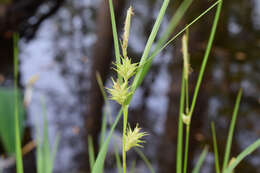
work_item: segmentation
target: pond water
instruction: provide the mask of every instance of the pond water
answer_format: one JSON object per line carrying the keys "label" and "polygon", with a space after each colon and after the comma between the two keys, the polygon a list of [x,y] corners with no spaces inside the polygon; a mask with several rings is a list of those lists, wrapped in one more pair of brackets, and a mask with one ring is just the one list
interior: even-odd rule
{"label": "pond water", "polygon": [[[61,139],[55,166],[55,171],[65,173],[80,172],[80,158],[86,147],[82,138],[84,131],[83,116],[86,109],[89,88],[90,71],[93,55],[93,46],[97,39],[96,30],[97,9],[99,8],[101,1],[81,0],[68,1],[68,0],[55,15],[43,22],[34,39],[29,42],[21,40],[20,44],[21,54],[21,70],[22,82],[24,86],[33,75],[39,75],[39,79],[34,86],[32,101],[28,108],[29,124],[33,126],[37,121],[41,122],[42,107],[42,100],[46,103],[50,133],[50,138],[53,143],[57,133],[61,134]],[[236,94],[241,86],[244,90],[234,141],[235,155],[244,148],[260,137],[260,60],[260,0],[244,1],[229,0],[224,6],[223,18],[218,32],[207,72],[208,79],[203,81],[207,86],[207,90],[202,92],[206,94],[207,107],[204,107],[206,115],[201,126],[200,140],[202,144],[206,143],[211,145],[210,122],[215,120],[219,140],[220,150],[224,149],[226,136]],[[144,152],[152,162],[157,171],[162,169],[157,155],[161,144],[160,140],[167,132],[165,127],[169,108],[173,106],[169,96],[174,82],[172,77],[173,73],[172,67],[176,58],[172,53],[174,48],[170,47],[156,58],[151,71],[146,78],[144,86],[138,89],[130,109],[134,113],[137,120],[129,119],[134,122],[139,121],[150,135],[147,139]],[[158,13],[161,1],[140,0],[136,1],[132,0],[125,4],[125,8],[131,4],[135,10],[135,14],[132,24],[129,46],[132,55],[136,58],[140,57],[153,21]],[[201,36],[194,36],[194,40],[201,41],[190,45],[191,49],[192,66],[194,66],[194,74],[198,73],[198,65],[200,64],[204,46],[208,37],[213,12],[210,17],[206,17],[191,29],[191,35],[202,34]],[[258,150],[244,162],[238,172],[250,171],[252,173],[260,172],[260,151]],[[208,7],[210,3],[200,3],[201,7],[191,5],[184,23],[188,22]],[[214,172],[214,157],[212,152],[208,155],[202,172]],[[136,172],[148,172],[148,168],[138,158]],[[174,7],[169,10],[162,24],[162,31],[167,25],[173,11]],[[194,162],[202,149],[199,144],[194,152]],[[118,107],[111,103],[113,116],[116,112]],[[107,171],[114,172],[110,162]],[[137,158],[134,154],[130,154],[132,159]]]}

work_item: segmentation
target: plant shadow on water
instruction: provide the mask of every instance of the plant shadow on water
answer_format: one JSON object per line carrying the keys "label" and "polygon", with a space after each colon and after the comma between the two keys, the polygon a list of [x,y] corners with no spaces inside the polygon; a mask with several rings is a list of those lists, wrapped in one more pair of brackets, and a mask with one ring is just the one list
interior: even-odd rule
{"label": "plant shadow on water", "polygon": [[[28,43],[22,40],[20,45],[21,53],[21,73],[22,81],[24,85],[33,74],[38,74],[41,78],[35,85],[32,102],[28,109],[29,124],[33,125],[38,119],[41,108],[41,96],[46,97],[47,114],[51,133],[50,139],[54,142],[56,131],[61,132],[61,140],[56,160],[55,168],[56,172],[78,172],[80,168],[80,162],[85,145],[82,139],[84,131],[83,115],[91,101],[87,100],[90,87],[90,71],[93,59],[93,46],[97,40],[97,10],[100,5],[99,1],[67,1],[61,8],[56,15],[46,20],[41,26],[35,38]],[[206,76],[198,100],[198,108],[195,112],[194,121],[194,132],[191,137],[192,149],[192,164],[197,159],[201,151],[201,144],[211,143],[210,122],[215,120],[219,146],[219,150],[224,152],[225,143],[228,126],[231,118],[235,95],[240,87],[244,89],[234,141],[232,153],[236,154],[257,139],[260,135],[259,119],[260,93],[260,63],[259,59],[260,51],[260,4],[258,0],[252,0],[251,4],[246,1],[238,2],[234,0],[224,2],[221,18],[206,72]],[[134,124],[138,122],[149,134],[144,151],[146,155],[151,161],[156,170],[163,172],[171,172],[171,165],[175,164],[173,152],[176,147],[178,101],[181,80],[180,69],[181,58],[179,42],[175,42],[173,47],[170,46],[156,57],[151,70],[133,98],[133,103],[130,107],[129,116],[129,121]],[[150,31],[151,26],[161,6],[160,1],[140,0],[131,2],[135,15],[133,19],[129,44],[129,52],[131,57],[135,58],[140,57]],[[199,68],[203,55],[214,13],[212,11],[209,16],[204,17],[190,29],[190,45],[191,63],[194,77],[197,76]],[[259,149],[239,166],[239,172],[259,172],[260,158]],[[209,6],[207,2],[193,3],[181,23],[183,25],[189,22]],[[211,149],[202,168],[202,172],[214,172],[213,152]],[[134,153],[129,153],[130,160],[137,160],[135,169],[141,172],[148,171],[146,167]],[[163,21],[161,30],[163,31],[169,21],[167,16]],[[116,115],[118,107],[112,103],[112,115]],[[111,163],[107,162],[108,172],[115,172]],[[175,9],[175,4],[168,12],[169,18]],[[125,7],[130,6],[126,2]]]}

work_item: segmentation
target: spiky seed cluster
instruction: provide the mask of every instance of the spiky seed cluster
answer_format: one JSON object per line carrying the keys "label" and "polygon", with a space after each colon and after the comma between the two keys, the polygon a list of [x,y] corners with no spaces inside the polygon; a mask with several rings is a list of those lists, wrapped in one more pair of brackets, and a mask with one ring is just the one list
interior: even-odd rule
{"label": "spiky seed cluster", "polygon": [[131,93],[128,86],[128,80],[135,75],[136,72],[138,67],[138,63],[131,63],[131,61],[128,57],[127,54],[127,50],[129,35],[131,21],[131,17],[133,14],[133,10],[131,6],[128,10],[124,29],[123,40],[121,45],[123,56],[119,59],[122,61],[115,63],[115,68],[113,68],[123,79],[123,81],[117,80],[116,83],[113,79],[113,85],[112,89],[107,88],[109,89],[108,90],[111,95],[111,99],[116,101],[120,104],[123,105],[127,100]]}
{"label": "spiky seed cluster", "polygon": [[123,77],[124,81],[127,81],[135,74],[138,67],[138,63],[131,63],[131,60],[127,57],[125,58],[121,58],[122,63],[115,64],[116,68],[113,69],[119,74],[119,75]]}
{"label": "spiky seed cluster", "polygon": [[140,132],[141,128],[138,127],[138,123],[132,132],[130,125],[129,127],[128,125],[128,127],[125,135],[125,148],[126,152],[130,150],[131,148],[136,147],[144,147],[140,144],[145,143],[145,141],[141,140],[141,138],[148,135],[146,132]]}
{"label": "spiky seed cluster", "polygon": [[110,99],[113,100],[117,101],[119,104],[123,105],[127,99],[131,94],[130,90],[129,92],[129,87],[127,87],[127,83],[125,82],[122,84],[121,85],[118,79],[116,82],[115,82],[112,77],[113,87],[111,88],[107,88],[107,89],[111,95]]}

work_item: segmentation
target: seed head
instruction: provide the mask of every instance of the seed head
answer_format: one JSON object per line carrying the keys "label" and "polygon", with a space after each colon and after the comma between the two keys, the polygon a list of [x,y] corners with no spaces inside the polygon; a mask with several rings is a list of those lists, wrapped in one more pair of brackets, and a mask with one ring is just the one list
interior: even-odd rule
{"label": "seed head", "polygon": [[118,79],[116,82],[115,82],[112,77],[112,80],[113,84],[112,88],[107,88],[108,91],[111,95],[110,99],[113,100],[114,100],[120,104],[123,105],[131,94],[130,90],[129,92],[129,87],[127,87],[127,82],[125,82],[122,84],[121,85]]}
{"label": "seed head", "polygon": [[127,56],[127,50],[129,37],[130,29],[131,22],[131,18],[134,13],[133,14],[133,9],[130,5],[130,7],[127,12],[127,15],[125,21],[124,29],[123,40],[122,47],[123,57],[126,58]]}
{"label": "seed head", "polygon": [[128,125],[128,127],[125,135],[125,148],[126,152],[130,150],[133,147],[144,147],[140,144],[145,143],[145,141],[141,140],[141,138],[148,135],[146,132],[140,132],[141,128],[138,127],[138,123],[132,132],[130,125],[129,127]]}
{"label": "seed head", "polygon": [[138,67],[138,63],[131,63],[131,60],[127,57],[125,58],[121,58],[122,63],[119,64],[115,64],[116,68],[113,69],[119,74],[119,75],[123,77],[124,81],[128,81],[136,72]]}
{"label": "seed head", "polygon": [[184,63],[184,76],[187,81],[188,77],[188,76],[191,71],[192,71],[190,65],[189,59],[188,46],[188,38],[186,34],[185,34],[182,39],[182,48]]}

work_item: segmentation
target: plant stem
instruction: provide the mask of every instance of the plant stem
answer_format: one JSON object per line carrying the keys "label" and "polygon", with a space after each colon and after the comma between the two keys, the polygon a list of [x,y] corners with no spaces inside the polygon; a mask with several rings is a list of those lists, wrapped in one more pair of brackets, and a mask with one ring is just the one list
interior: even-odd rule
{"label": "plant stem", "polygon": [[123,135],[122,133],[123,137],[122,142],[123,146],[122,149],[123,165],[123,173],[127,173],[126,160],[126,153],[125,144],[126,140],[125,142],[125,137],[127,125],[128,109],[128,105],[123,105]]}
{"label": "plant stem", "polygon": [[207,63],[212,46],[214,39],[219,19],[222,6],[222,0],[218,1],[215,3],[219,2],[218,5],[216,14],[214,20],[210,35],[210,37],[207,46],[205,54],[203,60],[199,75],[195,89],[192,101],[190,112],[190,116],[192,116],[195,106],[197,99],[198,94],[201,84],[204,74]]}
{"label": "plant stem", "polygon": [[182,171],[182,154],[183,148],[182,150],[183,140],[183,123],[182,116],[184,111],[185,91],[185,86],[184,73],[184,69],[183,67],[182,78],[181,94],[180,103],[179,113],[178,128],[177,145],[177,150],[176,169],[176,173],[181,173]]}
{"label": "plant stem", "polygon": [[23,164],[21,148],[21,139],[20,135],[19,118],[18,101],[18,88],[17,90],[18,82],[18,62],[19,64],[18,55],[18,41],[19,37],[17,33],[15,33],[13,37],[14,47],[14,89],[15,109],[15,132],[16,150],[16,163],[17,163],[16,167],[17,173],[23,173]]}
{"label": "plant stem", "polygon": [[183,173],[186,173],[187,171],[188,156],[189,142],[190,129],[190,125],[186,125],[186,133],[185,144],[184,163]]}

